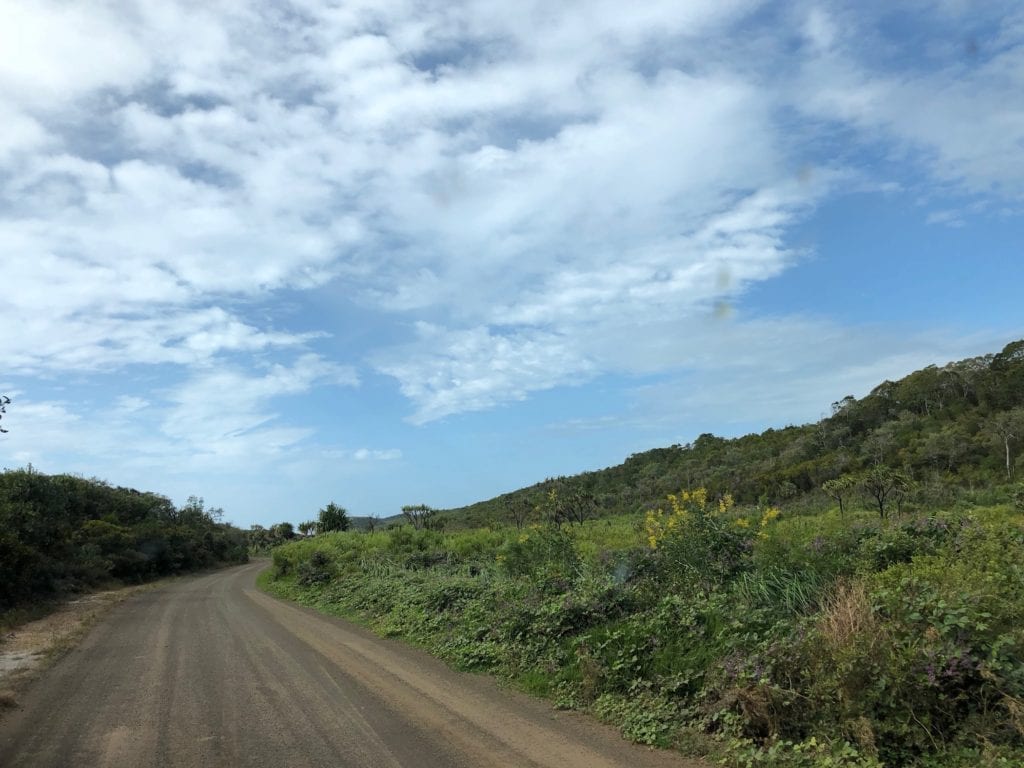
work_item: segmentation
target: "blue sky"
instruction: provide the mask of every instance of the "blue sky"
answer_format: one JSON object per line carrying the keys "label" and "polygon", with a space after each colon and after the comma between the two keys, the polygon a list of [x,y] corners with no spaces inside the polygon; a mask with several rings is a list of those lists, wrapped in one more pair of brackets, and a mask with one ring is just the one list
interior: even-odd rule
{"label": "blue sky", "polygon": [[404,503],[459,506],[545,478],[616,464],[632,452],[689,440],[708,430],[725,436],[818,419],[834,400],[921,367],[993,351],[1024,334],[1019,295],[1024,269],[1024,13],[1018,2],[864,2],[652,1],[633,8],[610,2],[516,3],[391,0],[195,3],[178,1],[0,2],[0,240],[4,352],[0,389],[13,397],[0,438],[0,465],[80,474],[167,494],[180,503],[195,493],[242,526],[309,519],[330,499],[358,514],[394,515]]}

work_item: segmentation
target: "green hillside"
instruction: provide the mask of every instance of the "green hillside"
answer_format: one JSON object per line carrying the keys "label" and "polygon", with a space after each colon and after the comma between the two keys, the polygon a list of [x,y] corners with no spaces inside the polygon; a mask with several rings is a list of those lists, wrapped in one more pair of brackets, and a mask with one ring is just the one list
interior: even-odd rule
{"label": "green hillside", "polygon": [[948,506],[964,499],[977,500],[978,494],[1005,498],[1024,439],[1024,339],[1010,343],[1001,352],[922,369],[896,381],[884,381],[859,400],[847,395],[833,403],[831,415],[813,424],[774,429],[729,440],[704,433],[689,444],[658,448],[630,456],[619,466],[551,480],[444,513],[448,525],[469,527],[509,519],[518,505],[536,510],[553,487],[562,499],[573,499],[597,517],[657,507],[667,494],[683,488],[705,487],[714,496],[730,493],[739,504],[784,504],[791,509],[805,505],[819,506],[827,500],[820,487],[829,480],[861,474],[876,466],[899,471],[909,480],[903,500],[909,507]]}
{"label": "green hillside", "polygon": [[591,712],[637,742],[668,747],[731,768],[1007,768],[1024,765],[1024,489],[1014,475],[1024,439],[1024,342],[1017,341],[996,354],[920,370],[897,382],[884,382],[862,399],[844,398],[818,423],[732,439],[703,435],[690,444],[634,454],[618,467],[545,482],[430,519],[429,523],[320,535],[276,548],[263,588],[424,647],[458,668],[493,674],[564,707]]}

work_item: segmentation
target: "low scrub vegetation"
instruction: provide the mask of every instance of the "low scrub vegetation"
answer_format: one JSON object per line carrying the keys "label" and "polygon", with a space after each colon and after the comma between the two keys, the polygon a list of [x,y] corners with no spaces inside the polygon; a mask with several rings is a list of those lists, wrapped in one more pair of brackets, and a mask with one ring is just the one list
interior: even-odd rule
{"label": "low scrub vegetation", "polygon": [[881,516],[868,509],[796,514],[765,506],[743,507],[699,489],[675,494],[650,513],[561,524],[551,523],[448,532],[407,527],[370,533],[338,532],[277,547],[263,585],[272,592],[365,622],[379,632],[418,643],[461,669],[495,673],[564,707],[587,710],[619,726],[630,739],[707,756],[727,766],[1018,766],[1024,756],[1024,519],[1011,505],[945,512]]}
{"label": "low scrub vegetation", "polygon": [[192,497],[178,509],[166,497],[69,475],[47,475],[30,468],[0,472],[0,612],[9,613],[65,594],[113,581],[136,582],[231,562],[244,562],[248,557],[245,533],[220,521],[220,509],[207,509],[200,498]]}

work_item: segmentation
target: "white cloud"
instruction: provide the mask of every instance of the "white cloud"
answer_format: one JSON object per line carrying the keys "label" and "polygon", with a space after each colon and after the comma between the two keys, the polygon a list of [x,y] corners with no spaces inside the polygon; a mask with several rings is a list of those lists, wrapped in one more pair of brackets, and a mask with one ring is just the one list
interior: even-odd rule
{"label": "white cloud", "polygon": [[129,395],[122,395],[115,400],[114,407],[114,412],[118,414],[134,414],[146,408],[150,403],[145,399],[137,396]]}
{"label": "white cloud", "polygon": [[558,385],[583,383],[592,373],[593,364],[573,350],[569,339],[538,332],[499,336],[482,327],[468,330],[449,331],[434,327],[420,326],[419,344],[414,347],[389,351],[378,362],[378,369],[399,380],[402,392],[418,406],[412,423],[422,423],[460,412],[483,410],[505,401],[524,399],[530,390],[545,389]]}
{"label": "white cloud", "polygon": [[784,228],[826,188],[825,174],[818,185],[791,184],[754,193],[719,211],[709,212],[696,230],[621,254],[599,253],[549,273],[536,287],[496,295],[477,314],[486,322],[471,329],[454,330],[421,324],[416,343],[377,356],[377,368],[401,381],[402,392],[418,406],[411,421],[421,423],[462,411],[482,410],[507,400],[522,400],[529,392],[565,385],[579,385],[604,372],[647,373],[668,370],[687,363],[687,347],[678,343],[682,327],[687,337],[713,338],[719,329],[704,322],[718,303],[742,293],[750,284],[778,275],[797,255],[784,246]]}
{"label": "white cloud", "polygon": [[[895,140],[903,151],[916,155],[928,176],[956,184],[973,193],[996,193],[1019,200],[1024,197],[1024,107],[1015,95],[1024,91],[1024,14],[1014,5],[1001,11],[993,5],[991,17],[972,19],[969,27],[954,4],[920,3],[919,12],[933,16],[939,11],[951,14],[945,48],[931,52],[933,59],[929,67],[886,68],[892,54],[879,39],[875,16],[845,13],[842,37],[831,35],[827,46],[820,43],[821,11],[811,11],[805,28],[815,42],[793,86],[792,103],[798,110],[860,131],[871,141]],[[971,36],[971,26],[988,22],[994,29],[978,38]]]}
{"label": "white cloud", "polygon": [[68,99],[105,87],[127,86],[146,76],[150,59],[121,15],[107,3],[93,3],[87,6],[36,0],[30,4],[9,0],[0,0],[0,85],[0,91],[26,102],[49,105],[55,100]]}
{"label": "white cloud", "polygon": [[292,366],[276,364],[261,372],[220,366],[196,372],[180,386],[164,394],[172,405],[162,420],[161,433],[190,449],[190,465],[203,466],[212,461],[258,460],[274,457],[313,434],[312,428],[286,426],[278,421],[270,405],[278,398],[307,392],[315,385],[327,383],[353,387],[359,382],[354,370],[330,363],[313,354],[304,354]]}
{"label": "white cloud", "polygon": [[392,461],[402,458],[402,451],[399,449],[375,449],[361,448],[352,452],[352,458],[358,461]]}
{"label": "white cloud", "polygon": [[965,222],[963,218],[963,212],[956,210],[940,210],[929,213],[925,220],[929,224],[936,224],[954,227],[960,227],[965,226]]}
{"label": "white cloud", "polygon": [[0,103],[0,122],[5,128],[0,135],[0,163],[8,162],[15,153],[39,148],[47,140],[47,133],[39,121],[29,115],[14,109],[9,105]]}
{"label": "white cloud", "polygon": [[[12,391],[12,404],[4,420],[12,458],[19,463],[34,462],[51,471],[81,471],[91,473],[99,466],[113,466],[119,476],[158,471],[169,477],[240,471],[247,472],[269,471],[279,462],[316,449],[306,444],[315,429],[293,425],[294,418],[286,418],[281,405],[317,386],[357,386],[355,371],[326,361],[315,354],[302,354],[289,363],[250,369],[224,363],[197,369],[177,385],[154,387],[149,398],[121,394],[108,402],[93,394],[59,399],[41,400],[21,391]],[[385,450],[367,458],[391,458]],[[44,465],[59,459],[55,468]]]}
{"label": "white cloud", "polygon": [[822,7],[813,7],[807,14],[803,27],[803,33],[815,50],[826,51],[831,49],[837,37],[837,32],[834,22]]}
{"label": "white cloud", "polygon": [[[62,452],[85,427],[82,418],[71,411],[66,403],[56,402],[39,402],[25,401],[16,390],[11,396],[17,407],[9,406],[8,412],[4,414],[2,424],[5,429],[14,430],[15,435],[31,429],[31,440],[19,440],[17,444],[8,446],[12,465],[4,468],[13,468],[31,463],[38,463],[47,457]],[[14,443],[9,434],[0,437],[0,439]]]}
{"label": "white cloud", "polygon": [[[203,9],[186,2],[123,1],[83,5],[1,2],[0,65],[0,252],[7,253],[0,321],[10,332],[4,360],[13,374],[87,372],[140,363],[182,365],[191,402],[217,402],[224,409],[180,408],[164,428],[174,436],[200,435],[213,453],[284,450],[307,433],[261,420],[270,391],[299,393],[332,378],[323,360],[266,368],[308,348],[317,334],[276,329],[254,318],[280,292],[332,285],[340,296],[420,329],[410,342],[365,353],[369,364],[397,380],[417,423],[496,405],[608,372],[655,373],[686,365],[718,332],[701,324],[714,306],[739,300],[746,289],[779,274],[800,257],[787,241],[791,228],[849,175],[841,159],[807,169],[800,136],[850,128],[866,142],[895,142],[946,183],[1018,196],[1024,184],[1024,115],[1013,98],[1024,86],[1020,17],[1007,15],[971,65],[948,58],[929,68],[874,65],[876,16],[835,3],[803,4],[790,13],[807,46],[793,57],[791,33],[757,27],[755,0],[647,3],[627,10],[614,2],[528,3],[373,1],[228,4]],[[234,406],[215,397],[226,389],[239,393]],[[339,369],[363,363],[355,350]]]}

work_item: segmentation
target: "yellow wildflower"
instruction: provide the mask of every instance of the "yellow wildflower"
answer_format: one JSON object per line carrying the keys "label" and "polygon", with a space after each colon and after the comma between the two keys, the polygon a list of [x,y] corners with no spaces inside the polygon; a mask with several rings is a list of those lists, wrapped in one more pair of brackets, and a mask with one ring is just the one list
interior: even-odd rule
{"label": "yellow wildflower", "polygon": [[760,527],[763,529],[780,515],[780,510],[775,507],[768,507],[765,511],[762,516],[760,523]]}

